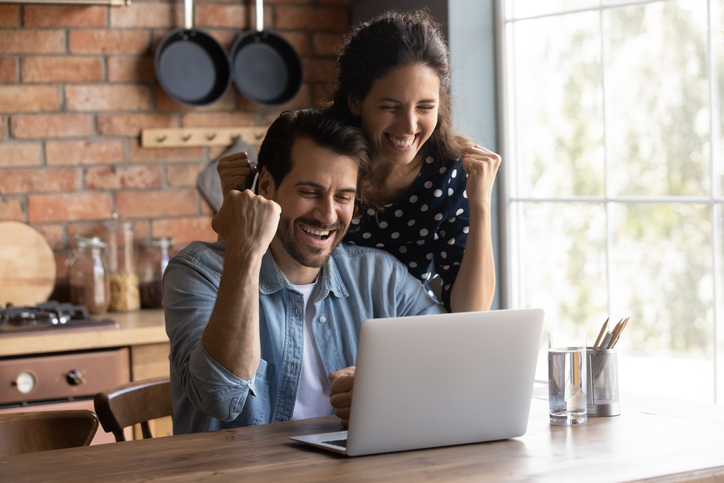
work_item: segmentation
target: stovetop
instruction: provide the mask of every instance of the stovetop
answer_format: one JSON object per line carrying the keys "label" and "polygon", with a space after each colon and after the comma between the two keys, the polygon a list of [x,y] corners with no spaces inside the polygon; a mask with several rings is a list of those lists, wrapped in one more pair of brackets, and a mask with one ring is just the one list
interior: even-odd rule
{"label": "stovetop", "polygon": [[91,328],[96,329],[116,329],[120,327],[116,321],[109,319],[99,319],[91,318],[85,306],[51,301],[34,306],[15,307],[10,304],[4,309],[0,309],[0,336],[18,333],[54,330],[85,329]]}

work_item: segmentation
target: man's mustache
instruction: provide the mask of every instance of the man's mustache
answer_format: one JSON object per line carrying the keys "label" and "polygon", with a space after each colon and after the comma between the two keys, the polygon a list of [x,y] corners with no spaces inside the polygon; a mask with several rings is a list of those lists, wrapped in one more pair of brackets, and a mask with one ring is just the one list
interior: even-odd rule
{"label": "man's mustache", "polygon": [[341,223],[337,223],[330,225],[326,225],[321,223],[317,220],[311,219],[306,219],[299,217],[301,218],[297,218],[296,222],[301,223],[311,228],[316,229],[322,231],[332,231],[337,230],[341,231],[346,227]]}

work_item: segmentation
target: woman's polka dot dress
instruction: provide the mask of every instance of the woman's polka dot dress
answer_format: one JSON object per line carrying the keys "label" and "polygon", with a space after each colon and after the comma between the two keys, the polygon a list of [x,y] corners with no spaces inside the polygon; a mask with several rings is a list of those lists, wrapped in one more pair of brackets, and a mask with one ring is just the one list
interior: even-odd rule
{"label": "woman's polka dot dress", "polygon": [[469,224],[469,210],[466,189],[467,174],[463,170],[461,161],[441,163],[428,156],[417,178],[405,195],[395,203],[385,206],[384,210],[376,213],[371,208],[359,218],[353,219],[350,229],[356,231],[346,234],[345,241],[354,244],[379,248],[392,254],[407,266],[410,273],[425,284],[437,274],[442,279],[442,301],[449,310],[451,287],[457,275],[466,243]]}

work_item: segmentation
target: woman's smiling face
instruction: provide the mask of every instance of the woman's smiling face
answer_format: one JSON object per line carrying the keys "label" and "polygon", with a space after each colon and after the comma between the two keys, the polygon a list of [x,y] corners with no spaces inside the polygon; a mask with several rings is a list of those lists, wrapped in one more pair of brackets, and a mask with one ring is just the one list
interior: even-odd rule
{"label": "woman's smiling face", "polygon": [[435,71],[426,65],[417,64],[390,69],[388,73],[373,82],[371,90],[362,101],[350,96],[349,103],[351,112],[361,118],[361,127],[373,149],[373,161],[384,160],[395,165],[405,165],[411,162],[432,134],[437,124],[440,98],[440,81]]}

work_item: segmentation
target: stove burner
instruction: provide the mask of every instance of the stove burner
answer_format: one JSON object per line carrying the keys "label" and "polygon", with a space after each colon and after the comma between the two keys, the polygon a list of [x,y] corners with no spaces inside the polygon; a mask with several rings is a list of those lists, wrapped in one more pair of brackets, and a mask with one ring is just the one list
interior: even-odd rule
{"label": "stove burner", "polygon": [[0,335],[9,333],[71,327],[93,327],[114,326],[111,328],[118,328],[117,322],[107,319],[94,319],[90,318],[87,308],[81,305],[74,305],[70,303],[59,303],[54,300],[31,307],[15,307],[10,304],[4,309],[0,309]]}

